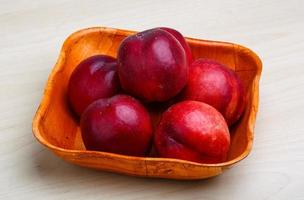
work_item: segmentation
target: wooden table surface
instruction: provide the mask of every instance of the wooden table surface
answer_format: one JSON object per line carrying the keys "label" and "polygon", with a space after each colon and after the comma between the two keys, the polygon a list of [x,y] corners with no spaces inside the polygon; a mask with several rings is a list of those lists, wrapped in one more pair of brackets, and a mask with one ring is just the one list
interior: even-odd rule
{"label": "wooden table surface", "polygon": [[[304,199],[304,34],[304,0],[293,0],[263,1],[259,0],[203,1],[160,0],[150,1],[90,1],[71,0],[51,1],[0,0],[0,164],[0,199],[75,199],[190,199],[210,199],[214,200],[231,199]],[[63,42],[68,35],[77,30],[94,26],[104,26],[135,30],[142,30],[158,26],[168,26],[180,30],[184,35],[197,38],[235,42],[253,49],[263,60],[263,69],[260,87],[260,106],[256,124],[253,150],[247,158],[223,174],[213,179],[198,181],[179,181],[138,178],[86,169],[69,164],[58,158],[37,142],[32,135],[31,122],[40,100],[49,73],[54,65]]]}

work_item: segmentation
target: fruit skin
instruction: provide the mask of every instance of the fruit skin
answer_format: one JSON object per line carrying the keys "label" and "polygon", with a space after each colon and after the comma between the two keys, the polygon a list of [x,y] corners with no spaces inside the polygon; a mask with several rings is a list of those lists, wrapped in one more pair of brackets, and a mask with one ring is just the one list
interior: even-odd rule
{"label": "fruit skin", "polygon": [[134,98],[126,95],[117,95],[110,98],[100,99],[90,104],[83,114],[81,118],[80,124],[82,136],[85,145],[88,150],[102,151],[135,156],[143,156],[147,154],[150,148],[152,140],[152,127],[150,117],[146,109]]}
{"label": "fruit skin", "polygon": [[193,62],[193,58],[192,53],[190,47],[181,33],[174,29],[166,27],[160,27],[160,29],[164,30],[170,33],[171,34],[179,41],[183,48],[184,48],[188,63],[188,65],[192,65],[190,64]]}
{"label": "fruit skin", "polygon": [[118,51],[118,64],[119,62],[118,72],[122,88],[127,92],[147,102],[160,102],[168,100],[180,92],[185,85],[188,79],[188,65],[184,49],[175,37],[166,31],[157,28],[144,31],[128,37],[122,41]]}
{"label": "fruit skin", "polygon": [[97,55],[88,58],[84,60],[76,67],[71,76],[69,81],[68,90],[68,96],[69,102],[74,112],[80,116],[87,106],[94,101],[100,98],[104,98],[113,96],[119,91],[120,85],[118,76],[117,71],[117,60],[112,57],[104,55]]}
{"label": "fruit skin", "polygon": [[216,163],[225,161],[230,144],[230,137],[229,130],[224,118],[216,109],[209,105],[198,101],[183,101],[172,106],[164,113],[155,133],[154,144],[158,153],[161,157],[182,159],[202,163]]}
{"label": "fruit skin", "polygon": [[204,102],[212,106],[222,113],[227,122],[229,126],[235,123],[240,117],[244,110],[245,106],[245,98],[244,89],[241,81],[235,72],[223,65],[215,61],[206,59],[198,59],[191,64],[189,71],[189,78],[188,82],[181,95],[183,100],[194,100]]}

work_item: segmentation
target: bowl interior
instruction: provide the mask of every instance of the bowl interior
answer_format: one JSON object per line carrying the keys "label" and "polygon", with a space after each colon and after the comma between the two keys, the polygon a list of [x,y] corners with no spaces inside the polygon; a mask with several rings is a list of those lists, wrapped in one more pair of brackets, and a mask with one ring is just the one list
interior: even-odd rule
{"label": "bowl interior", "polygon": [[[40,136],[51,145],[57,147],[68,150],[85,150],[81,137],[78,120],[73,114],[70,109],[67,100],[67,86],[71,73],[78,63],[90,56],[98,54],[106,54],[115,57],[120,43],[124,38],[135,32],[104,28],[97,28],[84,30],[75,33],[67,39],[62,49],[59,60],[50,77],[45,91],[48,95],[43,98],[49,98],[49,100],[44,102],[48,105],[44,105],[45,109],[41,116],[38,124],[38,128]],[[251,51],[244,47],[229,43],[218,42],[199,40],[187,38],[195,58],[207,58],[216,60],[232,68],[240,77],[245,87],[247,99],[247,104],[245,112],[240,121],[231,128],[231,147],[228,156],[228,162],[242,155],[251,146],[253,135],[253,126],[255,118],[255,114],[257,107],[257,93],[257,86],[259,75],[261,71],[260,61],[257,57],[253,56]],[[159,111],[152,110],[155,119],[159,118]]]}

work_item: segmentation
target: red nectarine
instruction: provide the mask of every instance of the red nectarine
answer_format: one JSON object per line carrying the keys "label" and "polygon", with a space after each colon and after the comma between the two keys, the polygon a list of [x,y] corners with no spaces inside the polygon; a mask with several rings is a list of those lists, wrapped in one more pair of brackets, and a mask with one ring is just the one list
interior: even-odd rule
{"label": "red nectarine", "polygon": [[184,49],[178,40],[170,33],[159,28],[156,28],[137,33],[137,34],[130,36],[123,40],[119,48],[118,55],[118,64],[119,62],[118,72],[122,88],[129,93],[148,102],[153,102],[157,101],[159,102],[168,100],[180,92],[185,85],[188,79],[188,67],[187,60]]}
{"label": "red nectarine", "polygon": [[224,161],[230,145],[230,136],[228,128],[224,118],[216,109],[209,105],[198,101],[183,101],[170,107],[163,115],[155,133],[154,144],[158,153],[161,157],[182,159],[202,163],[215,163]]}
{"label": "red nectarine", "polygon": [[89,150],[93,150],[102,151],[135,156],[143,156],[148,152],[151,145],[152,135],[152,128],[150,116],[146,109],[135,99],[126,95],[117,95],[110,98],[100,99],[89,105],[82,115],[80,124],[81,128],[82,138],[86,148]]}
{"label": "red nectarine", "polygon": [[117,62],[115,58],[109,56],[103,55],[97,55],[88,58],[84,60],[76,67],[71,76],[69,81],[68,90],[68,96],[69,102],[73,110],[80,116],[84,110],[89,104],[98,99],[101,98],[111,97],[117,93],[119,89],[119,79],[117,73]]}
{"label": "red nectarine", "polygon": [[187,100],[194,100],[204,102],[216,108],[224,117],[229,125],[231,125],[239,119],[241,115],[244,110],[245,104],[245,98],[244,89],[241,81],[235,72],[230,69],[222,64],[212,60],[202,59],[198,59],[192,63],[189,69],[189,79],[187,84],[183,91],[182,95],[182,99]]}

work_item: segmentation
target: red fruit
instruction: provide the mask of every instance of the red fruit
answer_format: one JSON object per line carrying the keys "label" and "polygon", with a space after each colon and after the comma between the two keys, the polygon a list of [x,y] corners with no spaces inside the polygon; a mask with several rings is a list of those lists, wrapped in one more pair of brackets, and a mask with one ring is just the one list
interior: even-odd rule
{"label": "red fruit", "polygon": [[175,96],[185,86],[188,79],[188,66],[184,50],[182,46],[174,36],[166,31],[157,28],[135,34],[126,38],[121,44],[118,53],[118,58],[119,66],[118,71],[121,84],[123,89],[129,93],[148,102],[159,101],[165,101]]}
{"label": "red fruit", "polygon": [[170,107],[163,115],[161,120],[157,128],[154,140],[154,144],[159,155],[163,157],[180,159],[203,163],[216,163],[224,161],[226,158],[230,143],[230,136],[228,128],[224,118],[217,110],[205,103],[194,101],[184,101]]}
{"label": "red fruit", "polygon": [[176,30],[171,28],[165,27],[161,27],[159,28],[168,32],[174,36],[180,43],[184,49],[187,59],[188,63],[188,65],[192,65],[191,64],[193,60],[193,58],[191,50],[188,44],[182,34]]}
{"label": "red fruit", "polygon": [[119,79],[117,73],[117,63],[116,59],[109,56],[103,55],[97,55],[88,58],[84,60],[76,67],[71,76],[69,81],[68,90],[68,96],[70,104],[73,110],[80,116],[84,110],[89,104],[98,99],[101,98],[111,97],[117,93],[119,89]]}
{"label": "red fruit", "polygon": [[80,126],[81,126],[82,137],[85,145],[88,150],[95,150],[115,153],[136,156],[144,156],[149,150],[151,144],[152,134],[152,127],[149,115],[145,108],[135,99],[129,96],[123,95],[117,95],[113,97],[105,99],[100,99],[92,103],[84,112],[81,118]]}
{"label": "red fruit", "polygon": [[245,98],[243,86],[239,78],[236,73],[227,67],[221,64],[211,60],[203,59],[198,59],[190,65],[189,78],[187,85],[184,90],[182,95],[182,99],[187,100],[194,100],[204,102],[212,106],[222,113],[228,124],[231,125],[237,121],[240,117],[244,110],[245,106]]}

